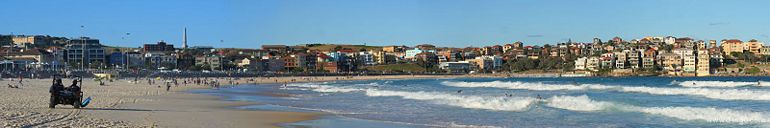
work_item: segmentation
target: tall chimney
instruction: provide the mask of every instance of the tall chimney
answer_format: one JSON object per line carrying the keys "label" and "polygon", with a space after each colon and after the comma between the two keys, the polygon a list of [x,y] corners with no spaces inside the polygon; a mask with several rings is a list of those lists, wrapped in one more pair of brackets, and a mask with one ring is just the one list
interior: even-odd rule
{"label": "tall chimney", "polygon": [[183,49],[187,49],[188,48],[187,39],[187,31],[185,26],[183,34]]}

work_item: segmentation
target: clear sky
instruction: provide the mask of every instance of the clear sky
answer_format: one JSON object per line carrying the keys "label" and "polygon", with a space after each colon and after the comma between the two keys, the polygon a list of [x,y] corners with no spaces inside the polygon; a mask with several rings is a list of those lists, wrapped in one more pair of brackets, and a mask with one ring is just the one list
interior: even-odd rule
{"label": "clear sky", "polygon": [[95,0],[52,1],[34,0],[4,0],[0,6],[0,34],[39,34],[57,36],[76,37],[82,34],[100,39],[104,44],[137,47],[144,43],[151,43],[161,40],[180,46],[183,28],[187,26],[190,45],[198,46],[257,48],[264,44],[279,44],[330,43],[380,45],[411,45],[427,43],[443,46],[461,47],[490,45],[522,41],[527,45],[563,42],[567,40],[589,42],[594,36],[607,40],[618,35],[627,40],[649,36],[662,36],[691,37],[704,40],[734,38],[743,40],[756,39],[765,42],[770,41],[770,0],[481,0],[225,0],[221,1],[197,0],[141,0],[119,1]]}

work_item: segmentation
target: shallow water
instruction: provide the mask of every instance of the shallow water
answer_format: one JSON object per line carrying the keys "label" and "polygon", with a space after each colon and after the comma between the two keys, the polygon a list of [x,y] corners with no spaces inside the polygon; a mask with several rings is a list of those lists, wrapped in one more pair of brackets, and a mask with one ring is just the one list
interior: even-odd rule
{"label": "shallow water", "polygon": [[[283,125],[287,127],[304,126],[321,127],[383,126],[390,127],[588,127],[770,127],[770,86],[770,77],[709,77],[687,78],[652,77],[625,77],[623,78],[468,78],[446,79],[390,80],[351,81],[288,84],[284,86],[280,85],[245,85],[217,90],[198,90],[194,92],[227,97],[230,100],[253,101],[268,104],[237,107],[241,109],[287,111],[321,111],[335,114],[321,119]],[[270,97],[265,93],[290,94],[290,97]]]}

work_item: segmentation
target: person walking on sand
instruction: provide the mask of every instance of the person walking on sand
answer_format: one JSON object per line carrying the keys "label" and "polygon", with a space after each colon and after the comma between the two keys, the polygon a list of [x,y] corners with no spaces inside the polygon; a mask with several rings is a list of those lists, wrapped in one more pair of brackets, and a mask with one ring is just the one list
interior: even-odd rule
{"label": "person walking on sand", "polygon": [[171,86],[170,82],[166,82],[166,91],[170,91]]}

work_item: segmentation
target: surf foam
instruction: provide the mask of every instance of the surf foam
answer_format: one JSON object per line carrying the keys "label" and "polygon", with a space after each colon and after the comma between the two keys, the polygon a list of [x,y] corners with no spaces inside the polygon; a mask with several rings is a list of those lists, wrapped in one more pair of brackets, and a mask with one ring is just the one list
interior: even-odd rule
{"label": "surf foam", "polygon": [[351,92],[360,91],[364,91],[364,89],[348,87],[339,87],[326,85],[322,85],[305,83],[300,83],[302,84],[288,84],[285,86],[292,87],[299,87],[306,90],[310,90],[312,91],[326,93]]}
{"label": "surf foam", "polygon": [[421,91],[417,92],[397,91],[378,90],[370,89],[366,91],[366,95],[372,97],[385,97],[389,96],[400,97],[404,99],[418,100],[423,101],[429,101],[441,104],[465,108],[480,109],[494,110],[507,111],[522,111],[527,109],[531,104],[535,102],[535,98],[525,97],[496,97],[476,96],[472,96],[458,95],[435,92],[425,92]]}
{"label": "surf foam", "polygon": [[757,83],[759,82],[746,82],[726,81],[682,81],[684,82],[680,82],[676,83],[680,86],[685,87],[732,87],[751,86],[760,86],[762,85]]}
{"label": "surf foam", "polygon": [[545,91],[568,90],[575,90],[598,89],[608,89],[613,87],[609,86],[590,84],[575,85],[569,84],[545,84],[541,83],[519,82],[504,82],[500,81],[484,82],[455,82],[445,81],[441,83],[448,86],[461,87],[489,87],[494,88],[515,89],[536,90],[541,91]]}
{"label": "surf foam", "polygon": [[590,99],[585,95],[581,95],[583,96],[556,96],[552,97],[547,100],[548,103],[546,105],[550,107],[565,109],[575,111],[596,111],[608,109],[608,108],[613,107],[614,104],[607,102],[594,101]]}
{"label": "surf foam", "polygon": [[564,85],[520,82],[502,82],[498,81],[486,82],[452,82],[446,81],[441,83],[448,86],[472,88],[481,87],[486,87],[508,89],[514,89],[529,90],[544,91],[567,90],[609,90],[623,92],[644,93],[656,95],[681,95],[698,96],[712,99],[729,100],[755,100],[770,101],[770,91],[739,89],[709,88],[671,88],[655,87],[633,86],[611,86],[594,84],[572,85]]}
{"label": "surf foam", "polygon": [[669,117],[683,120],[694,121],[718,122],[733,123],[766,123],[770,122],[770,116],[764,113],[747,111],[743,111],[728,109],[708,108],[686,107],[643,107],[628,105],[616,104],[611,102],[591,100],[588,96],[584,95],[580,96],[555,96],[548,99],[546,105],[550,107],[574,111],[580,111],[587,112],[608,110],[613,108],[621,111],[636,112]]}

